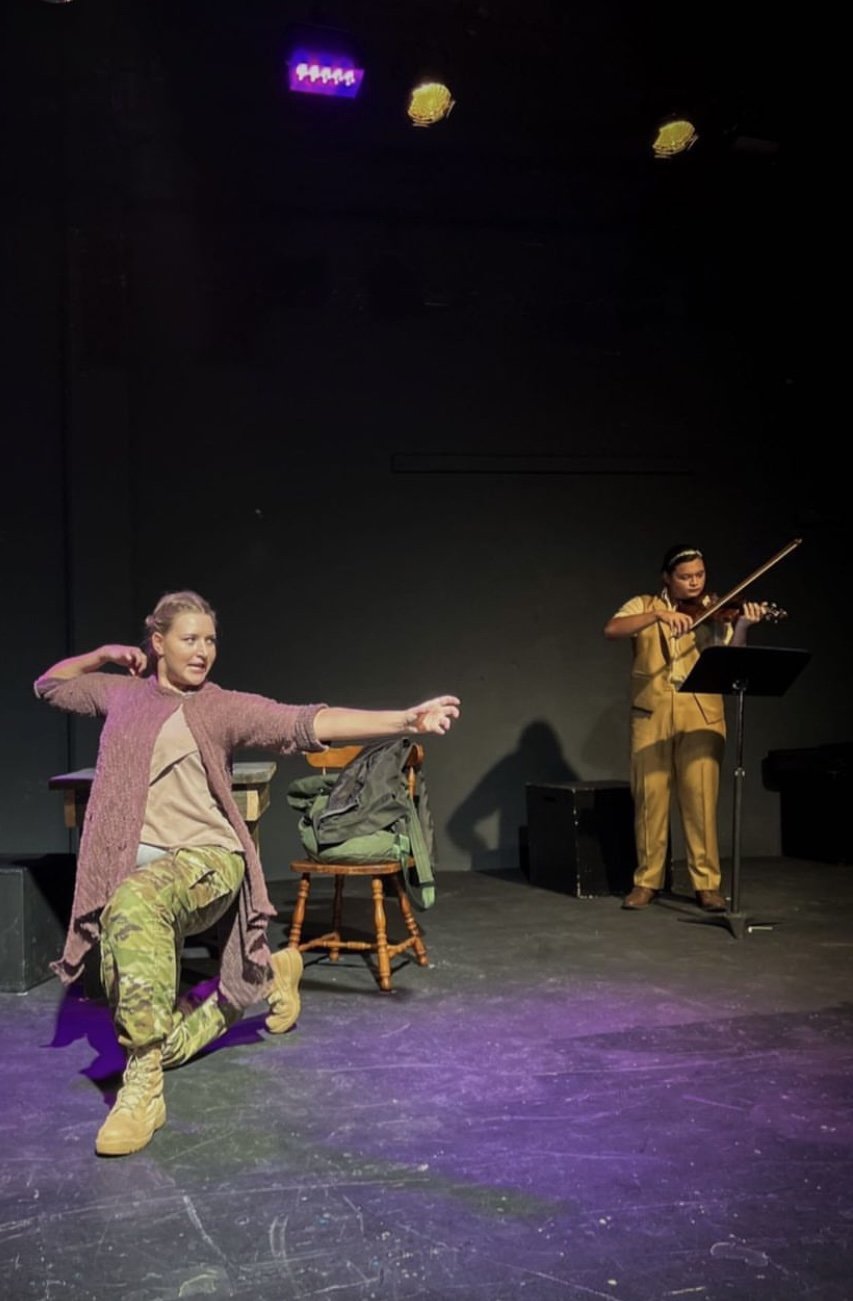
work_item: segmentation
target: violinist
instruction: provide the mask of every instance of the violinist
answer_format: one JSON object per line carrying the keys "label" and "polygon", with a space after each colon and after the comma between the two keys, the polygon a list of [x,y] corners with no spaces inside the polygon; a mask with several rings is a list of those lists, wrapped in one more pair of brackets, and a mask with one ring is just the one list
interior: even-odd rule
{"label": "violinist", "polygon": [[766,608],[759,602],[741,601],[694,625],[714,599],[705,594],[706,568],[700,548],[682,543],[668,549],[662,562],[662,585],[659,593],[635,596],[620,607],[602,630],[608,639],[632,639],[630,746],[637,860],[634,886],[621,905],[628,910],[644,909],[656,898],[664,883],[673,794],[680,812],[687,854],[687,864],[698,904],[708,912],[726,911],[726,901],[722,894],[717,825],[717,804],[725,735],[724,703],[721,695],[680,693],[678,689],[705,648],[716,644],[744,645],[749,627],[764,617]]}

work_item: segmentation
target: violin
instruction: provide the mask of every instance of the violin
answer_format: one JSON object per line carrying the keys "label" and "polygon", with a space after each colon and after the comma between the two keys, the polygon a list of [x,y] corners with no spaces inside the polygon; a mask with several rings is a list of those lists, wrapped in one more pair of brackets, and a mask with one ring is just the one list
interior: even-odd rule
{"label": "violin", "polygon": [[[714,593],[704,593],[699,597],[677,601],[675,607],[679,612],[687,614],[695,621],[699,616],[703,616],[703,622],[708,620],[719,623],[732,623],[742,616],[744,605],[743,601],[726,602]],[[778,623],[788,617],[788,612],[773,602],[755,602],[761,606],[761,619],[770,623]]]}
{"label": "violin", "polygon": [[[693,629],[709,619],[720,620],[728,622],[739,617],[744,604],[737,599],[747,587],[802,543],[802,538],[795,538],[777,553],[721,598],[710,593],[691,600],[678,601],[677,608],[681,611],[690,615],[693,619]],[[760,603],[767,612],[762,618],[774,622],[787,617],[787,612],[771,603]]]}

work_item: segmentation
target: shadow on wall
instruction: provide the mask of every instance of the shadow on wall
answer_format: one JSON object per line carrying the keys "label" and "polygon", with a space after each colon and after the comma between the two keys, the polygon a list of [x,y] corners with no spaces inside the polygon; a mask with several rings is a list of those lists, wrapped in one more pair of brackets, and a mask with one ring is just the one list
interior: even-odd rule
{"label": "shadow on wall", "polygon": [[626,691],[612,701],[601,713],[590,729],[581,747],[580,756],[585,767],[599,773],[605,778],[622,779],[627,777],[629,769],[629,748],[630,744],[629,723],[629,703]]}
{"label": "shadow on wall", "polygon": [[[522,867],[524,871],[525,853],[523,832],[526,828],[526,784],[569,782],[577,780],[577,774],[563,755],[559,739],[549,723],[538,720],[527,725],[522,732],[516,749],[493,765],[451,815],[447,824],[447,832],[454,844],[470,857],[470,869],[483,872]],[[480,824],[496,814],[498,819],[497,845],[490,849],[480,830]]]}

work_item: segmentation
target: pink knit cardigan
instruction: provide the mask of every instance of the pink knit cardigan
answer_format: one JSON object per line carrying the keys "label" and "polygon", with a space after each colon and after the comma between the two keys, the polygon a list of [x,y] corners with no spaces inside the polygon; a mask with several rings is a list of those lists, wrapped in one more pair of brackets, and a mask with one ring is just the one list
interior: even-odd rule
{"label": "pink knit cardigan", "polygon": [[180,694],[161,687],[155,677],[136,678],[116,673],[91,673],[68,679],[41,677],[35,683],[36,694],[60,709],[79,714],[104,717],[94,776],[79,848],[73,909],[63,955],[51,967],[66,985],[79,978],[87,951],[98,941],[98,915],[118,885],[135,869],[139,836],[144,818],[154,743],[165,720],[182,705],[187,724],[198,745],[210,787],[238,837],[246,857],[246,871],[236,910],[221,952],[220,987],[226,998],[240,1009],[260,1000],[271,977],[266,932],[269,918],[274,916],[258,854],[233,798],[229,772],[233,751],[248,746],[281,754],[324,749],[314,733],[314,719],[322,704],[291,706],[258,695],[226,690],[208,681],[197,690]]}

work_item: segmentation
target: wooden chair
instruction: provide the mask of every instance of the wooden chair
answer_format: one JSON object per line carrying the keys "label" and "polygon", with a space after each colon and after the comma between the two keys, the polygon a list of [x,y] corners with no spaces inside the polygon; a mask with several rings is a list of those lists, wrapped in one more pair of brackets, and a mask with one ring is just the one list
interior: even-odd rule
{"label": "wooden chair", "polygon": [[[392,992],[391,960],[412,950],[415,961],[421,966],[428,966],[427,951],[406,892],[402,874],[404,866],[398,861],[364,864],[322,863],[311,860],[298,860],[291,863],[291,870],[301,875],[289,931],[289,947],[296,947],[302,952],[325,950],[332,962],[337,962],[342,951],[362,953],[382,992]],[[374,937],[372,941],[344,938],[342,932],[343,890],[347,878],[370,878],[373,906]],[[332,929],[319,937],[302,942],[302,931],[312,880],[315,876],[334,877],[334,895],[332,909]],[[342,768],[361,752],[361,746],[333,747],[319,753],[306,753],[305,758],[311,766],[324,772]],[[383,887],[386,881],[394,888],[407,938],[398,942],[390,942],[388,938]],[[422,766],[424,752],[421,746],[413,744],[405,763],[410,794],[414,799],[418,769]]]}

